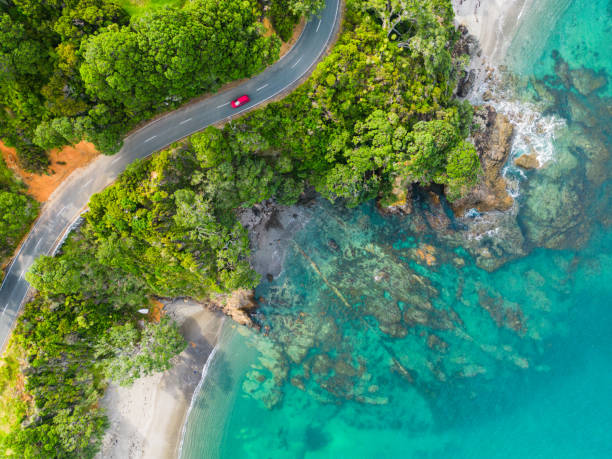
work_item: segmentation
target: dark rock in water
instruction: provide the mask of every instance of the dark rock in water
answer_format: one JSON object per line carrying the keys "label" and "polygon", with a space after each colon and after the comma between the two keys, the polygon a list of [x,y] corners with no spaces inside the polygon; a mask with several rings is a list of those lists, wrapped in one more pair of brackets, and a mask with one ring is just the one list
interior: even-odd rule
{"label": "dark rock in water", "polygon": [[571,82],[575,89],[585,96],[587,96],[603,87],[607,84],[607,77],[603,74],[596,74],[592,69],[584,68],[576,69],[570,71]]}
{"label": "dark rock in water", "polygon": [[429,189],[424,195],[425,199],[426,209],[423,210],[423,214],[429,227],[438,233],[443,233],[448,232],[451,228],[451,221],[444,208],[439,194]]}
{"label": "dark rock in water", "polygon": [[513,204],[513,199],[507,193],[507,184],[501,173],[510,153],[513,133],[513,127],[507,117],[497,113],[492,106],[485,106],[478,109],[475,114],[475,122],[480,125],[480,129],[474,134],[473,139],[479,155],[483,172],[477,185],[464,197],[452,203],[452,209],[457,217],[462,217],[470,209],[474,208],[481,212],[486,212],[494,210],[503,211],[508,210]]}
{"label": "dark rock in water", "polygon": [[572,93],[567,93],[567,105],[569,109],[569,115],[572,121],[582,123],[591,129],[596,127],[598,125],[599,121],[594,110],[582,101],[579,97]]}
{"label": "dark rock in water", "polygon": [[508,261],[527,254],[525,239],[514,212],[491,212],[470,220],[465,231],[453,233],[448,239],[450,243],[462,246],[471,253],[479,267],[488,271],[494,271]]}
{"label": "dark rock in water", "polygon": [[308,426],[305,433],[304,443],[308,451],[316,451],[324,448],[329,443],[330,439],[324,431],[318,427]]}
{"label": "dark rock in water", "polygon": [[441,339],[437,336],[433,334],[428,335],[427,344],[430,349],[431,349],[441,353],[445,353],[448,349],[449,345],[445,341]]}
{"label": "dark rock in water", "polygon": [[525,321],[523,313],[519,306],[516,304],[512,305],[506,305],[503,299],[495,296],[490,296],[484,289],[480,289],[478,293],[480,306],[488,312],[498,327],[502,327],[513,330],[520,335],[524,335],[526,331],[525,326]]}
{"label": "dark rock in water", "polygon": [[274,276],[272,274],[268,273],[267,275],[266,273],[266,278],[268,282],[272,282],[274,280]]}
{"label": "dark rock in water", "polygon": [[542,104],[544,109],[553,108],[557,102],[555,93],[542,81],[532,77],[529,81],[531,85],[534,89],[536,94],[537,100]]}
{"label": "dark rock in water", "polygon": [[565,60],[561,57],[560,53],[555,49],[552,53],[552,57],[555,62],[555,68],[554,66],[555,73],[565,88],[565,89],[569,90],[571,86],[571,79],[569,66]]}
{"label": "dark rock in water", "polygon": [[538,168],[540,165],[536,155],[532,153],[533,154],[524,154],[514,160],[515,165],[524,169],[529,170]]}
{"label": "dark rock in water", "polygon": [[464,76],[459,80],[457,87],[456,93],[458,97],[466,97],[470,92],[474,85],[476,78],[476,73],[473,69],[468,72],[464,72]]}
{"label": "dark rock in water", "polygon": [[328,247],[335,252],[336,252],[339,250],[339,246],[337,242],[333,239],[329,238],[327,243]]}

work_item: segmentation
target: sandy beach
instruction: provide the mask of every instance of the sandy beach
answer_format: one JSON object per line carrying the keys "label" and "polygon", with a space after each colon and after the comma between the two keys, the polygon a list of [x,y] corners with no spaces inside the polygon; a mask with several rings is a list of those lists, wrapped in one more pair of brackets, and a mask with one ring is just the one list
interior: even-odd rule
{"label": "sandy beach", "polygon": [[505,54],[516,32],[518,22],[523,14],[531,7],[533,0],[453,0],[453,6],[456,17],[456,23],[465,25],[471,34],[477,38],[484,53],[493,63],[498,62]]}
{"label": "sandy beach", "polygon": [[177,458],[182,430],[193,394],[202,376],[202,370],[217,341],[224,318],[221,314],[211,312],[198,303],[182,299],[166,304],[165,310],[180,326],[182,332],[189,344],[186,350],[176,357],[172,368],[165,372],[139,379],[130,387],[109,386],[102,401],[107,413],[110,424],[103,441],[101,450],[97,457],[107,459],[166,458]]}

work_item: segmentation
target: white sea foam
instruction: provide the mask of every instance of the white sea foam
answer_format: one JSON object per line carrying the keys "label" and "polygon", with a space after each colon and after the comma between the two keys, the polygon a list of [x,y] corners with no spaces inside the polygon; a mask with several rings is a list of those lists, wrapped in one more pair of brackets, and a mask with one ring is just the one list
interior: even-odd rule
{"label": "white sea foam", "polygon": [[[467,99],[474,105],[492,105],[497,112],[507,116],[515,129],[509,159],[502,173],[508,182],[507,190],[514,199],[520,195],[520,184],[526,177],[525,173],[514,165],[514,160],[524,154],[534,154],[541,166],[555,160],[555,133],[566,124],[562,118],[552,115],[543,115],[541,107],[532,102],[521,100],[515,91],[518,80],[509,78],[507,74],[499,70],[507,56],[509,47],[514,40],[525,32],[524,28],[530,25],[525,23],[533,20],[532,16],[540,17],[542,4],[531,0],[492,0],[484,2],[480,0],[453,0],[457,23],[463,23],[479,41],[483,51],[480,56],[474,56],[470,67],[476,74],[476,80],[472,90]],[[560,6],[551,9],[557,12],[565,11],[567,0],[562,0]],[[553,14],[550,20],[555,21],[559,14]]]}

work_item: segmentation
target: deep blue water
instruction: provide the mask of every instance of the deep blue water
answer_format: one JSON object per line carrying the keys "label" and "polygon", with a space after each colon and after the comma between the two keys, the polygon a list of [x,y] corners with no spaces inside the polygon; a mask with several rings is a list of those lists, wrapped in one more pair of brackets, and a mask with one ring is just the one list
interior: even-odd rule
{"label": "deep blue water", "polygon": [[[511,50],[511,56],[521,55],[516,49],[531,50],[510,63],[511,70],[544,83],[557,97],[542,109],[567,121],[559,131],[555,154],[558,159],[523,183],[521,202],[535,199],[543,189],[573,190],[581,196],[579,215],[588,217],[570,240],[587,240],[580,248],[537,249],[491,273],[478,268],[465,250],[445,243],[436,234],[422,231],[414,218],[382,217],[371,202],[351,211],[319,201],[312,219],[291,243],[283,274],[271,282],[264,281],[256,291],[263,304],[260,320],[268,336],[226,324],[218,351],[188,421],[182,458],[381,458],[388,457],[457,458],[612,458],[612,233],[610,223],[609,149],[612,114],[610,84],[582,96],[573,85],[562,85],[551,52],[556,49],[571,69],[591,68],[600,76],[612,75],[612,2],[574,0],[560,11],[548,36],[531,45],[524,35]],[[562,217],[566,190],[543,202],[540,211]],[[527,80],[525,91],[533,94],[533,82]]]}

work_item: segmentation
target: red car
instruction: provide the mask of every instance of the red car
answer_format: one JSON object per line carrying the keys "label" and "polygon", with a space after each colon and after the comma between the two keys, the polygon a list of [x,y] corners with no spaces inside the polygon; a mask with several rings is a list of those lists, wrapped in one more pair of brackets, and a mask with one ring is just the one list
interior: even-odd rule
{"label": "red car", "polygon": [[231,102],[231,106],[234,108],[237,108],[249,102],[250,100],[249,96],[247,95],[243,95]]}

